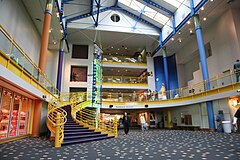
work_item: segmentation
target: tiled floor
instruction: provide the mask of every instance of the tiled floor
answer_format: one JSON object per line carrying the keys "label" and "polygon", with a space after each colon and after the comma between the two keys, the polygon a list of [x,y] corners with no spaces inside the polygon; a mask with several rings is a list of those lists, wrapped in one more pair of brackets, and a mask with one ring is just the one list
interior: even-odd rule
{"label": "tiled floor", "polygon": [[236,160],[240,160],[240,134],[213,133],[209,132],[169,130],[149,130],[143,133],[139,130],[131,130],[127,136],[124,136],[122,130],[120,130],[118,139],[111,139],[94,142],[64,146],[59,149],[55,149],[52,143],[43,138],[32,138],[24,139],[0,145],[0,160],[9,160],[20,159],[24,160],[35,159],[73,160],[77,159],[86,160],[95,160],[110,159],[115,160],[119,159],[138,160],[165,160],[175,160],[192,159],[199,160],[203,159],[216,160],[227,159]]}

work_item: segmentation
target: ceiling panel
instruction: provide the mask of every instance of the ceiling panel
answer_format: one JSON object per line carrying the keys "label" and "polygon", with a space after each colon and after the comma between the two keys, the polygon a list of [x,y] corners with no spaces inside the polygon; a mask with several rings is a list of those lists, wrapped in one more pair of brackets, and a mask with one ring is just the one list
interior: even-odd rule
{"label": "ceiling panel", "polygon": [[117,68],[103,67],[103,76],[125,76],[138,77],[144,72],[146,72],[146,69],[139,69],[123,68],[125,69],[121,68]]}

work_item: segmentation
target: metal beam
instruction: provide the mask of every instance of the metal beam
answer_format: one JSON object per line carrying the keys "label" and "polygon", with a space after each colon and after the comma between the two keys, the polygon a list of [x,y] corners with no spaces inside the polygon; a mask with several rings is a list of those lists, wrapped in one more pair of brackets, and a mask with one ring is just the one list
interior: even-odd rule
{"label": "metal beam", "polygon": [[93,11],[92,15],[89,13],[84,14],[80,15],[67,19],[68,23],[73,21],[76,20],[89,17],[98,13],[104,12],[108,10],[113,9],[116,7],[114,6],[110,6],[112,7],[107,7],[100,9],[99,8],[99,12],[97,11]]}
{"label": "metal beam", "polygon": [[202,0],[195,8],[192,2],[194,1],[190,0],[190,4],[192,8],[193,6],[193,11],[189,13],[179,25],[175,27],[175,33],[174,32],[174,31],[169,35],[168,36],[165,40],[161,42],[161,45],[159,44],[156,49],[152,52],[151,56],[154,56],[168,41],[168,39],[169,41],[171,37],[175,35],[174,34],[182,28],[189,19],[197,12],[198,12],[198,10],[209,0]]}
{"label": "metal beam", "polygon": [[152,26],[152,27],[158,29],[156,30],[161,30],[159,27],[151,23],[136,15],[118,6],[116,7],[115,8],[115,9],[119,9],[118,10],[123,12],[124,13],[137,20],[149,25]]}
{"label": "metal beam", "polygon": [[91,0],[91,7],[90,14],[93,15],[93,8],[94,0]]}
{"label": "metal beam", "polygon": [[101,5],[100,6],[101,0],[98,0],[97,7],[97,17],[95,23],[95,27],[99,26],[98,25],[99,16],[99,12]]}
{"label": "metal beam", "polygon": [[175,15],[174,14],[173,12],[162,6],[156,3],[151,0],[142,0],[145,2],[148,4],[149,4],[157,8],[162,10],[163,11],[167,13],[171,16]]}

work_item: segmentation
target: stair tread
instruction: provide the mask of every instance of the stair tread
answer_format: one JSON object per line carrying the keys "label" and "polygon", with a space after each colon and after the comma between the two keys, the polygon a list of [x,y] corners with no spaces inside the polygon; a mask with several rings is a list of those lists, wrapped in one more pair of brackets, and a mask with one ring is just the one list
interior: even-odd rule
{"label": "stair tread", "polygon": [[80,140],[76,140],[64,142],[61,144],[64,145],[76,143],[81,143],[93,141],[107,139],[113,138],[115,136],[103,136],[105,137],[91,138]]}
{"label": "stair tread", "polygon": [[87,132],[74,132],[64,133],[64,136],[73,135],[77,135],[75,134],[79,135],[88,134],[101,133],[99,132],[94,132],[91,131]]}
{"label": "stair tread", "polygon": [[64,140],[74,139],[79,138],[79,139],[82,138],[95,137],[100,137],[107,136],[107,134],[103,134],[96,133],[92,134],[82,135],[70,136],[64,137]]}
{"label": "stair tread", "polygon": [[77,132],[77,131],[81,132],[86,131],[93,132],[95,130],[84,129],[80,129],[76,130],[77,129],[73,130],[64,130],[65,133],[65,131],[70,132]]}

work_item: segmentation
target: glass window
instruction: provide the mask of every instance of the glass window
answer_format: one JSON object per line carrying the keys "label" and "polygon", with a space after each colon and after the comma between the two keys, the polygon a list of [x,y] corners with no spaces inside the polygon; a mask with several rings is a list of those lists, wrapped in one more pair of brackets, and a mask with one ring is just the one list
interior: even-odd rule
{"label": "glass window", "polygon": [[177,8],[181,7],[179,6],[185,1],[183,0],[163,0],[166,2],[172,5]]}
{"label": "glass window", "polygon": [[17,135],[18,127],[19,119],[19,115],[21,104],[21,96],[19,95],[14,95],[13,104],[11,114],[11,125],[9,129],[9,136],[12,137]]}
{"label": "glass window", "polygon": [[27,118],[27,113],[28,99],[24,97],[23,99],[22,97],[22,106],[20,114],[20,118],[19,131],[19,135],[23,135],[26,134]]}
{"label": "glass window", "polygon": [[1,109],[1,113],[2,115],[0,121],[0,139],[7,138],[8,129],[9,123],[10,112],[13,95],[13,93],[9,91],[4,89],[2,93],[2,97],[1,100],[2,98]]}
{"label": "glass window", "polygon": [[[144,14],[144,15],[161,24],[166,24],[169,19],[170,18],[166,16],[151,8],[142,3],[135,0],[119,0],[119,2],[131,8],[132,8],[132,9]],[[182,4],[180,2],[178,3]],[[181,1],[185,1],[183,0],[182,0]]]}

